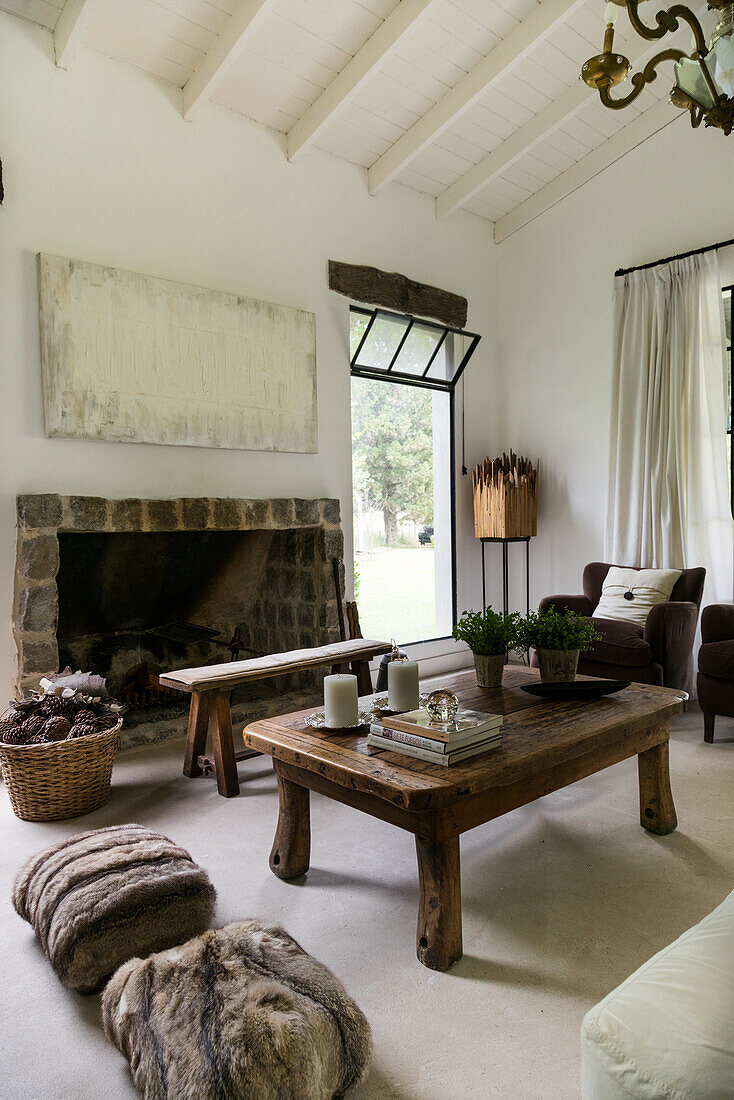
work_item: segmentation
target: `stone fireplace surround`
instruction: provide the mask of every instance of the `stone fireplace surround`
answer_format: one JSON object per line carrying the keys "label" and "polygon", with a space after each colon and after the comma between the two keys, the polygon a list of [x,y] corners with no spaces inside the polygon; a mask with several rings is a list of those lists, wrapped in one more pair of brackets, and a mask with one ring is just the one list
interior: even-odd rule
{"label": "stone fireplace surround", "polygon": [[[18,653],[17,692],[22,693],[37,687],[41,677],[59,668],[58,638],[59,598],[57,580],[60,564],[59,535],[64,533],[225,532],[311,532],[315,550],[310,564],[297,559],[287,566],[287,584],[278,592],[264,592],[260,607],[266,618],[278,626],[277,635],[293,643],[283,648],[327,643],[339,639],[337,607],[333,573],[333,559],[343,563],[343,544],[338,499],[235,499],[229,498],[119,499],[51,494],[26,494],[17,497],[17,546],[13,627]],[[339,574],[343,591],[343,564]],[[147,735],[132,740],[149,740]]]}

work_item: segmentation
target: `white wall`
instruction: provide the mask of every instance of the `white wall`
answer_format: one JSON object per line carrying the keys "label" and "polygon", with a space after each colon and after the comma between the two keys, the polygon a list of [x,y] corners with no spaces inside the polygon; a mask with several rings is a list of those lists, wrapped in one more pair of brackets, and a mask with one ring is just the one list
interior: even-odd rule
{"label": "white wall", "polygon": [[[602,557],[608,465],[612,338],[612,290],[615,270],[734,237],[734,139],[716,130],[692,130],[682,111],[679,119],[494,249],[498,272],[498,399],[504,417],[494,450],[511,446],[541,460],[539,536],[531,545],[531,603],[548,593],[580,591],[582,566]],[[723,282],[734,282],[734,258],[731,249],[721,256]],[[518,565],[515,598],[519,600],[521,571]]]}
{"label": "white wall", "polygon": [[[283,138],[223,109],[210,106],[194,124],[182,121],[178,91],[133,69],[81,49],[70,72],[55,69],[50,34],[10,16],[0,15],[0,147],[7,193],[0,214],[0,443],[0,699],[10,691],[16,657],[10,627],[15,536],[14,496],[20,492],[55,492],[114,496],[339,496],[349,556],[351,552],[351,481],[347,300],[327,290],[328,258],[378,265],[463,294],[469,299],[469,327],[485,335],[467,375],[469,451],[479,458],[487,448],[483,413],[490,392],[494,317],[491,226],[469,215],[436,225],[431,199],[396,186],[377,199],[368,195],[363,171],[318,152],[291,166],[283,155]],[[101,263],[314,311],[317,318],[319,450],[314,456],[46,439],[44,435],[38,341],[35,254],[39,251]],[[473,602],[479,585],[478,560],[469,552],[470,569],[460,570],[460,607]],[[461,544],[474,551],[466,479],[462,482]]]}

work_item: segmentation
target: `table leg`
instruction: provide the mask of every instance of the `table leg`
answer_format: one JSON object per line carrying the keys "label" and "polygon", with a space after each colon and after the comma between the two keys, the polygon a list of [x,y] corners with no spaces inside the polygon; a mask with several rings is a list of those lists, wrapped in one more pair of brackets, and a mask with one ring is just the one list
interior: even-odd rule
{"label": "table leg", "polygon": [[419,879],[419,906],[416,942],[418,960],[427,967],[439,971],[447,970],[462,957],[462,933],[459,837],[454,837],[435,844],[416,836]]}
{"label": "table leg", "polygon": [[667,835],[676,829],[677,818],[670,785],[669,766],[669,742],[666,741],[638,754],[638,766],[640,801],[640,823],[646,830],[659,835]]}
{"label": "table leg", "polygon": [[239,793],[239,785],[233,735],[229,695],[225,692],[214,692],[210,713],[210,724],[217,782],[219,794],[225,797],[236,797]]}
{"label": "table leg", "polygon": [[276,876],[284,880],[293,879],[304,874],[308,871],[310,859],[310,793],[308,788],[299,785],[277,774],[277,762],[274,761],[279,795],[279,811],[277,827],[269,862],[270,868]]}
{"label": "table leg", "polygon": [[188,777],[195,777],[202,774],[202,770],[198,763],[198,757],[206,752],[206,742],[210,711],[210,693],[194,692],[191,696],[183,774]]}

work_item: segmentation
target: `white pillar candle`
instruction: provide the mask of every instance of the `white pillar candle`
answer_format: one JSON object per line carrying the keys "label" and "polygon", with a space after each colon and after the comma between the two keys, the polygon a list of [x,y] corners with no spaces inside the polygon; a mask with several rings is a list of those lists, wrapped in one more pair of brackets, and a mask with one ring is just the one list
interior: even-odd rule
{"label": "white pillar candle", "polygon": [[390,710],[398,712],[406,712],[416,709],[419,704],[419,684],[418,665],[416,661],[398,660],[389,662],[387,667],[388,673],[388,705]]}
{"label": "white pillar candle", "polygon": [[358,700],[357,679],[355,675],[347,674],[326,675],[324,683],[325,721],[326,726],[333,729],[340,729],[355,726],[358,720]]}

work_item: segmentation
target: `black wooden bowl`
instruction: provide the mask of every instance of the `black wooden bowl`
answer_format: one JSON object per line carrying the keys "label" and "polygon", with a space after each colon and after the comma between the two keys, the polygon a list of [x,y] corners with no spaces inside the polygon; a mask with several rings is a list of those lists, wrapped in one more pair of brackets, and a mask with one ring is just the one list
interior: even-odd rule
{"label": "black wooden bowl", "polygon": [[522,686],[522,690],[532,695],[548,699],[565,700],[591,700],[616,693],[630,686],[630,681],[618,680],[593,679],[567,682],[540,682]]}

